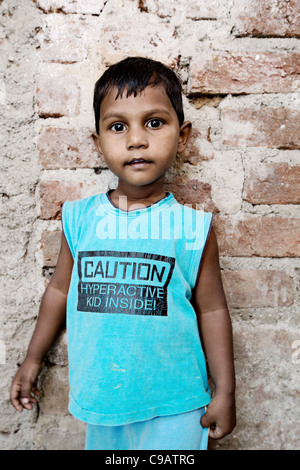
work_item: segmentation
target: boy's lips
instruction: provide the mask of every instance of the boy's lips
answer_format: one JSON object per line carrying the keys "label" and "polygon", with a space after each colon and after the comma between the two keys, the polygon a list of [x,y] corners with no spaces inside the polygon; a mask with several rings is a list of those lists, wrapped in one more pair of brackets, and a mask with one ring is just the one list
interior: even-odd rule
{"label": "boy's lips", "polygon": [[138,168],[143,168],[147,166],[153,162],[142,158],[133,158],[128,162],[124,165],[129,165]]}

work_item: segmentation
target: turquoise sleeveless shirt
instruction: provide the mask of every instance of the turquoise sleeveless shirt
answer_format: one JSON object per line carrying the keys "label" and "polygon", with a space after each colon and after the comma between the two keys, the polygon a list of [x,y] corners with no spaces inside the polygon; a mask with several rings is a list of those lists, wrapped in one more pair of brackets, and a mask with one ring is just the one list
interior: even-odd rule
{"label": "turquoise sleeveless shirt", "polygon": [[196,314],[191,303],[192,291],[196,284],[202,255],[212,222],[212,214],[179,204],[171,193],[151,206],[127,212],[120,210],[112,204],[108,192],[99,195],[63,204],[62,213],[63,231],[74,260],[74,264],[67,302],[67,325],[70,391],[69,410],[78,419],[95,425],[122,425],[159,416],[176,414],[196,409],[208,404],[210,399],[205,360],[199,336]]}

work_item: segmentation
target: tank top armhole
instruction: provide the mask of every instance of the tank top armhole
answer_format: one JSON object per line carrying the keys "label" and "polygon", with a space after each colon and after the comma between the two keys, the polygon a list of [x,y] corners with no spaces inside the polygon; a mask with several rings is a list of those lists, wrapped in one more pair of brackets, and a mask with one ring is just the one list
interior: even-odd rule
{"label": "tank top armhole", "polygon": [[75,255],[73,246],[72,242],[70,226],[71,223],[70,218],[70,203],[71,202],[67,201],[63,204],[61,211],[61,218],[62,230],[68,245],[73,258],[74,260]]}
{"label": "tank top armhole", "polygon": [[197,285],[197,284],[199,277],[202,264],[203,256],[210,234],[212,226],[213,221],[213,217],[214,217],[212,213],[205,213],[205,217],[210,218],[208,222],[208,226],[207,228],[205,227],[206,230],[205,241],[202,248],[197,251],[199,257],[197,263],[197,269],[195,279],[195,283],[194,281],[193,288]]}

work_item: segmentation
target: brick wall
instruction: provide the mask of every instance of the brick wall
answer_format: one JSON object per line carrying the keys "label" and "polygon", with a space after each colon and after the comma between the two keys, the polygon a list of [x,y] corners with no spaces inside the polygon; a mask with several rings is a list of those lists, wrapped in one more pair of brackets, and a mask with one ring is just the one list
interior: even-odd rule
{"label": "brick wall", "polygon": [[[5,60],[1,76],[0,101],[3,111],[4,172],[5,176],[2,190],[5,251],[3,335],[8,359],[0,367],[3,390],[21,361],[33,328],[42,291],[55,266],[60,240],[60,210],[63,202],[104,191],[114,186],[115,178],[99,160],[91,136],[94,127],[92,105],[94,83],[107,66],[128,55],[144,55],[160,60],[173,67],[183,79],[186,118],[192,121],[194,126],[191,143],[181,158],[181,163],[168,174],[168,187],[181,203],[203,204],[206,210],[214,211],[221,258],[222,274],[233,324],[237,383],[237,402],[238,424],[231,436],[209,445],[213,449],[294,449],[298,447],[299,423],[296,406],[299,381],[299,286],[300,112],[300,13],[299,2],[291,0],[210,0],[192,0],[188,2],[153,0],[43,0],[12,2],[4,0],[0,3],[3,31],[0,41]],[[6,401],[0,421],[0,437],[5,448],[60,449],[81,449],[84,441],[84,426],[69,415],[67,408],[67,370],[66,339],[64,333],[49,355],[49,364],[42,383],[44,394],[36,411],[16,416]]]}

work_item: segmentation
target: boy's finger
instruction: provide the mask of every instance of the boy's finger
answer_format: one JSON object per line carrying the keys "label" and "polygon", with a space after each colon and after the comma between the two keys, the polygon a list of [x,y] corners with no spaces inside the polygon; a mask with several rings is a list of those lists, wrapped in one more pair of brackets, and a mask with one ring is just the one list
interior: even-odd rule
{"label": "boy's finger", "polygon": [[202,427],[206,427],[206,428],[210,427],[213,423],[213,421],[210,417],[208,412],[206,412],[202,417],[200,422],[202,426]]}
{"label": "boy's finger", "polygon": [[224,437],[226,435],[218,425],[216,425],[212,428],[210,428],[209,433],[209,437],[213,439],[220,439]]}
{"label": "boy's finger", "polygon": [[25,381],[22,383],[22,387],[20,395],[20,401],[23,407],[30,410],[32,409],[32,406],[30,402],[31,392],[31,383],[27,381]]}
{"label": "boy's finger", "polygon": [[40,395],[40,390],[38,389],[36,384],[35,383],[32,387],[32,392],[35,396],[39,397]]}
{"label": "boy's finger", "polygon": [[32,408],[32,404],[30,403],[30,399],[28,398],[20,398],[20,401],[24,408],[31,410]]}
{"label": "boy's finger", "polygon": [[36,404],[37,404],[37,399],[36,397],[40,398],[40,390],[38,389],[36,384],[33,384],[31,390],[30,402]]}
{"label": "boy's finger", "polygon": [[11,403],[16,410],[20,412],[24,411],[23,410],[23,407],[20,402],[19,395],[19,391],[20,393],[21,386],[17,384],[13,384],[11,388],[10,399]]}

